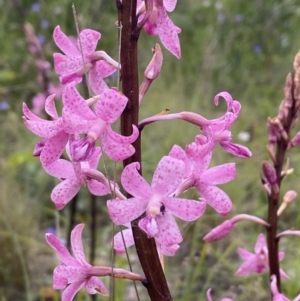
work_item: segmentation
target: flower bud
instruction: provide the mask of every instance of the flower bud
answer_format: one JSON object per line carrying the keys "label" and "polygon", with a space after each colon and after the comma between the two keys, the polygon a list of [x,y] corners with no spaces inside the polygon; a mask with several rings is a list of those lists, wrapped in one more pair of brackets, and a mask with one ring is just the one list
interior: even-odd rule
{"label": "flower bud", "polygon": [[300,144],[300,132],[298,132],[292,139],[289,144],[289,148],[291,148]]}
{"label": "flower bud", "polygon": [[297,192],[296,192],[292,190],[291,190],[287,192],[286,192],[283,199],[283,202],[287,203],[291,203],[297,196]]}
{"label": "flower bud", "polygon": [[289,203],[290,203],[297,197],[297,193],[295,191],[291,190],[287,192],[286,192],[283,198],[283,202],[278,210],[277,215],[280,216],[284,210],[285,210]]}
{"label": "flower bud", "polygon": [[150,80],[153,80],[157,78],[161,70],[163,59],[163,57],[161,49],[159,44],[157,43],[152,50],[153,52],[153,56],[144,73],[145,77]]}
{"label": "flower bud", "polygon": [[141,103],[143,97],[148,90],[153,80],[157,78],[161,70],[163,59],[163,57],[161,49],[159,44],[156,44],[154,48],[152,49],[154,54],[144,73],[144,78],[139,90],[139,102]]}
{"label": "flower bud", "polygon": [[209,242],[218,240],[226,236],[231,232],[234,227],[235,223],[231,220],[227,220],[218,226],[213,229],[207,234],[205,236],[203,239],[204,241]]}
{"label": "flower bud", "polygon": [[271,186],[276,184],[277,183],[277,179],[276,172],[274,168],[269,162],[265,161],[262,164],[262,170],[266,180]]}

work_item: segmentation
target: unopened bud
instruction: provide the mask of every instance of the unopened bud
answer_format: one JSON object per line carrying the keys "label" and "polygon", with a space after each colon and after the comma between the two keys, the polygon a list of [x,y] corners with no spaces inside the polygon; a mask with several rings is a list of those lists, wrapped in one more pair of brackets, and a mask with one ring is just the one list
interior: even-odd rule
{"label": "unopened bud", "polygon": [[207,242],[215,241],[220,239],[226,236],[231,232],[234,227],[235,223],[231,220],[228,220],[224,222],[210,231],[209,233],[204,236],[203,240]]}
{"label": "unopened bud", "polygon": [[265,221],[255,216],[250,215],[246,214],[239,214],[228,220],[224,222],[210,231],[203,239],[203,240],[207,242],[214,241],[218,240],[226,236],[231,232],[237,222],[244,220],[248,220],[264,226],[269,228],[269,224]]}
{"label": "unopened bud", "polygon": [[279,118],[275,117],[277,118],[269,119],[268,122],[269,122],[273,125],[275,133],[276,134],[277,134],[282,137],[286,142],[287,140],[288,142],[289,138]]}
{"label": "unopened bud", "polygon": [[287,203],[291,203],[297,196],[297,192],[292,190],[291,190],[287,192],[286,193],[284,196],[283,201]]}
{"label": "unopened bud", "polygon": [[154,48],[152,49],[153,53],[153,56],[144,73],[144,79],[140,87],[139,94],[139,98],[140,104],[143,97],[148,90],[153,80],[157,78],[161,70],[163,59],[163,57],[161,49],[159,44],[156,44]]}
{"label": "unopened bud", "polygon": [[265,161],[262,164],[262,170],[266,180],[271,186],[275,186],[273,185],[277,184],[277,179],[276,172],[274,168],[269,162]]}
{"label": "unopened bud", "polygon": [[267,123],[268,137],[268,141],[270,145],[274,145],[276,143],[277,139],[277,137],[275,127],[273,123],[272,124],[272,120],[269,116]]}
{"label": "unopened bud", "polygon": [[156,44],[152,50],[153,52],[153,56],[144,73],[145,77],[149,79],[149,80],[153,80],[157,78],[161,70],[163,60],[163,56],[160,45],[158,44]]}
{"label": "unopened bud", "polygon": [[290,142],[288,148],[291,148],[296,146],[300,144],[300,132],[298,132]]}
{"label": "unopened bud", "polygon": [[283,198],[283,201],[279,209],[278,208],[277,216],[280,216],[282,213],[291,202],[297,197],[297,193],[295,191],[291,190],[287,192],[286,192]]}

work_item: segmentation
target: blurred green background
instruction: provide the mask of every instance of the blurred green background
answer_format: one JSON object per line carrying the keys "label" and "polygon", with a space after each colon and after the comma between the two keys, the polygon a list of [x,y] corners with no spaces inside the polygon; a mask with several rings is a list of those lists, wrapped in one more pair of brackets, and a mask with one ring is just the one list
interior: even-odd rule
{"label": "blurred green background", "polygon": [[[266,197],[260,185],[260,161],[268,159],[265,147],[267,143],[266,118],[276,116],[278,107],[283,97],[283,87],[287,73],[291,71],[294,57],[300,47],[300,6],[297,0],[256,0],[252,1],[230,0],[179,0],[176,10],[170,14],[171,19],[183,30],[180,36],[183,58],[179,61],[164,49],[164,65],[159,79],[155,81],[144,99],[141,109],[141,118],[156,114],[168,107],[173,112],[184,110],[194,111],[210,118],[222,115],[226,109],[225,102],[216,107],[212,104],[214,95],[221,91],[229,91],[242,105],[240,117],[233,126],[234,142],[246,145],[253,153],[253,158],[246,160],[233,157],[217,147],[212,162],[212,166],[229,162],[237,162],[237,177],[234,182],[221,186],[230,196],[235,206],[229,216],[240,213],[250,213],[265,219],[267,208]],[[70,202],[62,212],[57,213],[50,199],[50,193],[57,181],[46,174],[42,169],[38,159],[32,156],[33,148],[38,139],[23,127],[21,105],[25,101],[31,108],[34,96],[43,91],[36,64],[36,59],[30,51],[23,29],[25,22],[31,23],[42,46],[42,57],[52,65],[52,54],[59,51],[52,41],[52,31],[58,23],[66,34],[76,36],[76,29],[71,6],[72,2],[68,0],[37,1],[25,0],[0,1],[0,38],[1,42],[0,71],[0,267],[0,300],[59,300],[59,294],[51,289],[53,269],[58,260],[44,239],[45,232],[50,230],[66,240],[72,211]],[[268,285],[268,274],[240,278],[233,275],[242,262],[235,251],[239,246],[253,252],[257,236],[263,229],[245,222],[239,224],[231,235],[217,243],[205,244],[201,239],[208,231],[223,220],[209,207],[204,216],[194,223],[179,223],[185,239],[175,257],[166,259],[166,273],[175,301],[205,300],[205,291],[212,286],[214,301],[228,296],[237,301],[255,300],[259,301],[270,300]],[[106,212],[105,198],[92,202],[85,187],[78,196],[74,218],[75,223],[83,222],[87,224],[84,234],[87,258],[92,256],[90,227],[93,220],[96,224],[96,253],[95,264],[110,265],[111,241],[113,229]],[[143,168],[145,176],[150,179],[159,160],[175,143],[184,146],[192,141],[199,130],[194,126],[177,121],[152,124],[143,131]],[[103,33],[97,48],[106,51],[117,60],[118,54],[115,1],[84,1],[74,0],[80,28],[92,28]],[[283,291],[291,299],[300,293],[300,239],[290,238],[281,240],[280,249],[287,252],[281,266],[292,279],[283,282]],[[142,32],[139,48],[141,75],[151,58],[151,48],[159,40]],[[283,184],[283,193],[289,189],[298,189],[300,153],[295,149],[289,153],[290,164],[296,170]],[[296,200],[284,213],[279,223],[280,230],[299,227],[300,219]],[[116,281],[114,300],[136,300],[132,285],[125,281]],[[47,71],[47,77],[51,83],[59,84],[51,66]],[[130,253],[135,271],[140,270],[133,248]],[[128,268],[125,257],[116,257],[116,265]],[[81,291],[76,300],[91,300],[88,294]],[[143,287],[138,284],[142,300],[148,300]],[[111,77],[109,84],[116,85],[116,77]],[[113,166],[108,164],[108,170],[112,177]],[[195,191],[188,196],[198,198]],[[94,300],[105,300],[100,295]],[[121,166],[117,164],[117,171],[121,171]],[[94,219],[90,215],[91,209],[94,213]]]}

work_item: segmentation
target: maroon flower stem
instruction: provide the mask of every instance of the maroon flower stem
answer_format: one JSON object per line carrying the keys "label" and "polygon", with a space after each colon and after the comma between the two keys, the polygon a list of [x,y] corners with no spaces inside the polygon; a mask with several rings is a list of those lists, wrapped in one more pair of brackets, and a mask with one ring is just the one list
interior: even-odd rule
{"label": "maroon flower stem", "polygon": [[[284,162],[286,153],[288,146],[288,141],[279,133],[277,133],[278,137],[276,143],[276,150],[274,156],[274,167],[276,174],[277,186],[279,189],[271,189],[271,193],[268,197],[268,218],[267,222],[271,225],[267,230],[267,239],[269,254],[269,262],[270,276],[275,275],[277,279],[277,283],[278,291],[281,292],[281,285],[280,270],[278,254],[278,250],[279,240],[276,236],[277,236],[277,226],[278,218],[277,213],[279,205],[280,196],[280,188],[281,182],[284,176],[282,173],[284,166]],[[290,136],[290,132],[295,119],[297,113],[296,102],[293,91],[294,91],[294,85],[289,83],[287,79],[285,90],[285,94],[287,93],[291,97],[290,106],[285,117],[281,122],[284,130],[287,135]],[[285,96],[285,101],[287,102],[286,94]]]}
{"label": "maroon flower stem", "polygon": [[[278,291],[281,292],[281,288],[279,268],[278,249],[278,239],[276,238],[277,232],[277,213],[280,193],[280,189],[276,192],[272,191],[268,198],[268,217],[267,222],[271,225],[267,229],[267,239],[269,254],[269,260],[270,276],[276,274]],[[278,150],[276,154],[276,158],[277,162],[275,166],[277,176],[279,170],[280,170],[279,174],[279,178],[277,177],[278,181],[277,182],[279,188],[281,180],[280,177],[281,171],[283,164],[282,164],[285,153],[283,145],[279,146]]]}
{"label": "maroon flower stem", "polygon": [[75,217],[77,212],[78,194],[78,192],[74,197],[70,203],[69,210],[69,222],[67,234],[67,247],[70,251],[71,245],[71,233],[75,225]]}
{"label": "maroon flower stem", "polygon": [[[118,23],[121,28],[121,51],[120,55],[122,90],[124,95],[128,97],[128,103],[121,117],[121,131],[122,135],[128,136],[132,134],[132,124],[138,125],[139,103],[138,63],[137,58],[138,35],[135,30],[137,25],[136,8],[137,0],[124,0],[121,2],[117,0],[116,2],[118,10]],[[162,267],[157,252],[156,245],[154,239],[148,239],[146,234],[137,226],[138,221],[141,217],[132,222],[132,227],[137,253],[147,281],[146,287],[151,300],[154,301],[168,301],[172,300]],[[133,156],[124,161],[124,167],[133,162],[141,162],[141,140],[140,136],[133,145],[136,151]]]}
{"label": "maroon flower stem", "polygon": [[94,264],[96,253],[96,247],[97,231],[97,227],[96,223],[97,217],[97,197],[91,193],[90,192],[89,198],[90,196],[90,213],[91,217],[90,226],[90,233],[91,237],[90,246],[89,262],[91,265],[95,265]]}

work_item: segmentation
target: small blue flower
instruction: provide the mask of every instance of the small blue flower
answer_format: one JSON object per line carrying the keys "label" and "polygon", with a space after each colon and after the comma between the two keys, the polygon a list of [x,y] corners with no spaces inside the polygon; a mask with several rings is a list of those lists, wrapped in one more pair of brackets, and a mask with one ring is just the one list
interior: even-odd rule
{"label": "small blue flower", "polygon": [[41,25],[42,28],[48,28],[50,23],[49,22],[48,20],[42,20]]}
{"label": "small blue flower", "polygon": [[235,14],[234,21],[237,23],[241,23],[242,22],[244,18],[242,14],[237,14],[236,16]]}
{"label": "small blue flower", "polygon": [[0,101],[0,111],[5,111],[9,109],[10,109],[10,105],[5,101]]}
{"label": "small blue flower", "polygon": [[48,229],[47,227],[46,233],[50,233],[55,234],[55,232],[56,232],[54,227],[49,227]]}
{"label": "small blue flower", "polygon": [[46,37],[44,35],[40,35],[39,34],[38,39],[41,45],[42,44],[46,42]]}
{"label": "small blue flower", "polygon": [[39,11],[41,7],[40,3],[36,2],[37,3],[32,4],[31,9],[32,11],[37,12]]}
{"label": "small blue flower", "polygon": [[258,44],[257,44],[253,47],[253,51],[257,53],[260,53],[262,50],[262,46]]}

